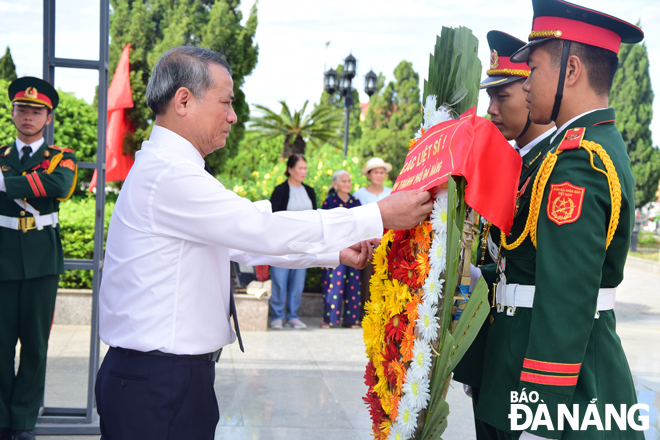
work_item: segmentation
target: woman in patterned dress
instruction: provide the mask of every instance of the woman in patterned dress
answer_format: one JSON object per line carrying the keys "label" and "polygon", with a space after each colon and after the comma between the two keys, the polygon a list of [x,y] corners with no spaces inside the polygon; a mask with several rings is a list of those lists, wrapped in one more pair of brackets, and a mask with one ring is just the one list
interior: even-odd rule
{"label": "woman in patterned dress", "polygon": [[[360,328],[361,295],[360,288],[360,271],[340,263],[336,268],[324,268],[322,272],[324,303],[324,320],[320,323],[320,328],[329,328],[339,326],[342,321],[344,327],[353,328]],[[326,199],[320,209],[331,209],[339,207],[351,208],[356,206],[360,206],[360,202],[350,194],[351,188],[351,176],[346,170],[337,170],[332,177],[332,186]]]}

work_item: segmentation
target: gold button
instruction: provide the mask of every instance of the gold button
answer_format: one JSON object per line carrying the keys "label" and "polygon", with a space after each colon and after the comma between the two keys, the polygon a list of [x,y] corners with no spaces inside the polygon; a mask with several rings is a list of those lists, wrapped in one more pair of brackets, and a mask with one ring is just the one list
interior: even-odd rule
{"label": "gold button", "polygon": [[365,236],[366,237],[370,237],[370,233],[366,233]]}
{"label": "gold button", "polygon": [[21,216],[25,216],[26,214],[26,212],[25,211],[21,211],[20,214]]}
{"label": "gold button", "polygon": [[492,314],[490,317],[490,324],[492,325],[494,322],[494,317]]}

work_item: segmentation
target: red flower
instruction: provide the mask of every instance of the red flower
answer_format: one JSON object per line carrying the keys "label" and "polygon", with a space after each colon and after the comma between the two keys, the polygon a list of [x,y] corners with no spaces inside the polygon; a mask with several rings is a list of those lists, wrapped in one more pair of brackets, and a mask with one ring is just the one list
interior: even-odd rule
{"label": "red flower", "polygon": [[376,371],[374,366],[373,361],[370,360],[366,368],[366,371],[364,376],[365,382],[366,385],[370,388],[374,386],[378,383],[378,378],[376,375]]}
{"label": "red flower", "polygon": [[369,408],[370,416],[374,424],[380,425],[381,420],[387,415],[382,407],[380,399],[376,393],[370,388],[366,396],[362,398],[362,399]]}
{"label": "red flower", "polygon": [[395,342],[390,339],[385,348],[383,355],[385,362],[383,362],[383,366],[387,369],[387,363],[400,358],[400,354],[399,349]]}
{"label": "red flower", "polygon": [[416,261],[410,261],[402,261],[399,267],[395,268],[392,273],[392,277],[409,286],[410,288],[415,289],[421,287],[421,283],[416,271],[416,268],[418,264]]}
{"label": "red flower", "polygon": [[399,314],[392,317],[386,325],[385,330],[387,337],[392,341],[400,342],[403,335],[407,322],[406,316]]}

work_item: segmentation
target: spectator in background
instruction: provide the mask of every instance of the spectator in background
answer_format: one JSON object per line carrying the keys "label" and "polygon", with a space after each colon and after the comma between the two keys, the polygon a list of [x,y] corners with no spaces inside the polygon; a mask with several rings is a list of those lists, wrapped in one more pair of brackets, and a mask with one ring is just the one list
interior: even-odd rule
{"label": "spectator in background", "polygon": [[[321,328],[329,328],[335,326],[339,326],[343,317],[343,326],[350,328],[360,328],[361,299],[360,280],[360,270],[341,264],[335,268],[324,268],[322,272],[322,284],[324,299],[324,315],[323,320],[320,324]],[[359,200],[350,195],[351,185],[351,176],[346,170],[337,170],[332,177],[332,186],[321,209],[331,209],[341,207],[350,208],[362,205]]]}
{"label": "spectator in background", "polygon": [[363,175],[365,175],[370,182],[370,185],[361,188],[352,195],[359,200],[362,205],[376,202],[386,197],[391,193],[392,189],[383,185],[388,173],[392,170],[392,165],[379,158],[372,158],[367,162],[365,167],[361,171]]}
{"label": "spectator in background", "polygon": [[[272,294],[270,302],[271,329],[281,329],[286,316],[286,326],[298,329],[303,329],[307,326],[299,319],[297,312],[301,303],[302,292],[305,284],[306,269],[290,269],[271,266]],[[273,212],[284,211],[303,211],[313,209],[317,209],[314,189],[303,183],[307,173],[307,163],[303,156],[294,153],[287,159],[287,170],[285,174],[289,179],[275,188],[270,199]]]}
{"label": "spectator in background", "polygon": [[[381,158],[375,157],[369,160],[361,171],[370,181],[370,185],[361,188],[352,195],[358,199],[361,205],[377,202],[390,195],[392,189],[383,185],[388,173],[392,170],[392,165]],[[361,270],[361,305],[362,315],[364,315],[364,307],[370,298],[369,284],[371,276],[373,275],[373,266],[369,263],[365,268]]]}

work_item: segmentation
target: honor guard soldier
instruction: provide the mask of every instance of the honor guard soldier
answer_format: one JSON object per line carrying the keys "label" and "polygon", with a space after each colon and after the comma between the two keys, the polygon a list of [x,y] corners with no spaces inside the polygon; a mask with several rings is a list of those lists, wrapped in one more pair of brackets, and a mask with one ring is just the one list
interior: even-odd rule
{"label": "honor guard soldier", "polygon": [[[12,117],[17,133],[15,141],[9,145],[0,147],[0,268],[0,440],[34,440],[33,431],[43,398],[48,340],[52,323],[59,276],[64,273],[58,214],[59,202],[69,198],[74,190],[77,172],[76,157],[70,149],[45,144],[43,136],[44,128],[53,121],[53,111],[58,105],[58,94],[48,82],[33,77],[23,77],[12,82],[8,89],[12,107]],[[21,341],[20,364],[16,374],[14,363],[17,340]]]}
{"label": "honor guard soldier", "polygon": [[622,280],[634,219],[633,178],[625,145],[614,124],[614,110],[608,108],[608,98],[618,61],[617,54],[621,43],[638,44],[643,38],[642,30],[617,18],[561,0],[533,0],[534,18],[530,42],[511,56],[511,61],[530,65],[531,73],[523,85],[532,122],[540,124],[556,123],[558,130],[551,138],[549,152],[535,160],[542,163],[531,174],[530,183],[519,191],[519,207],[510,236],[501,235],[502,254],[495,303],[490,315],[479,402],[475,417],[497,428],[498,439],[644,439],[638,412],[631,408],[637,401],[631,373],[615,327],[614,301],[616,288]]}
{"label": "honor guard soldier", "polygon": [[[487,111],[492,121],[508,141],[515,141],[514,147],[523,157],[523,165],[520,179],[519,188],[522,193],[529,183],[531,174],[537,169],[541,162],[540,158],[546,153],[550,146],[550,137],[555,131],[554,123],[544,124],[533,123],[529,117],[529,111],[526,107],[525,93],[522,87],[530,72],[528,65],[511,63],[510,56],[523,47],[526,43],[504,32],[492,30],[487,35],[490,51],[490,69],[486,72],[487,76],[482,82],[480,88],[486,90],[490,103]],[[473,343],[454,371],[454,379],[466,385],[466,391],[472,397],[473,407],[476,410],[480,393],[485,345],[489,324],[487,320]],[[500,254],[500,230],[482,218],[481,231],[481,245],[478,249],[477,262],[480,271],[489,286],[493,286],[497,279],[496,263]],[[495,429],[487,423],[475,418],[476,440],[497,439]],[[525,217],[530,205],[526,204],[518,206],[516,214]],[[494,289],[490,296],[492,303]]]}

